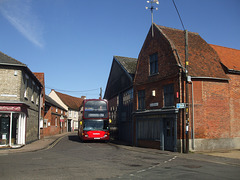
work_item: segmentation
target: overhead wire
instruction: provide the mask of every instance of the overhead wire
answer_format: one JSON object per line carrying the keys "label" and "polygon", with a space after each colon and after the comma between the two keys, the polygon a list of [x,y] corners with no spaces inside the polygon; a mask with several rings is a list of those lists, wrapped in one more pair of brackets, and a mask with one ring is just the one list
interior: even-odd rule
{"label": "overhead wire", "polygon": [[172,1],[174,5],[180,20],[182,25],[183,29],[186,30],[183,23],[181,16],[176,5],[174,0],[172,0]]}
{"label": "overhead wire", "polygon": [[57,89],[49,87],[44,87],[47,89],[52,89],[63,92],[87,92],[99,90],[99,88],[95,89],[85,90],[77,90],[75,91],[71,90],[67,90]]}

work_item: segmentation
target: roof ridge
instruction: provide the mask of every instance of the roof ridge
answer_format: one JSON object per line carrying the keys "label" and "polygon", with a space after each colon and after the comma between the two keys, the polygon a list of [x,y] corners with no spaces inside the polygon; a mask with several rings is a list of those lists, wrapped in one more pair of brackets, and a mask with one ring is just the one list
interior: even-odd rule
{"label": "roof ridge", "polygon": [[60,94],[68,96],[74,98],[82,99],[83,98],[77,97],[76,97],[66,94],[62,93],[58,91],[54,90],[56,93],[60,93]]}
{"label": "roof ridge", "polygon": [[0,52],[1,54],[17,62],[22,65],[27,67],[27,65],[21,62],[10,56],[6,54],[1,51]]}
{"label": "roof ridge", "polygon": [[[161,30],[161,28],[173,30],[178,31],[184,32],[184,30],[179,29],[170,27],[162,26],[163,25],[158,25],[154,23],[154,24],[160,28]],[[195,34],[195,35],[199,35],[199,33],[195,32],[188,31],[188,33]]]}
{"label": "roof ridge", "polygon": [[218,45],[213,44],[209,44],[209,45],[214,46],[216,46],[229,49],[240,51],[239,49],[232,48]]}
{"label": "roof ridge", "polygon": [[136,59],[137,61],[137,58],[128,57],[124,56],[118,56],[114,55],[114,57],[119,57],[123,58]]}

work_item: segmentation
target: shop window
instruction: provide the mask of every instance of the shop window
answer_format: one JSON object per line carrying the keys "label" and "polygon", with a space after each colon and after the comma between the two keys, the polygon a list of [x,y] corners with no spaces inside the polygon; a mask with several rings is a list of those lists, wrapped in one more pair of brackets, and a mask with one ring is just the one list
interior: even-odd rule
{"label": "shop window", "polygon": [[164,88],[164,105],[165,107],[174,106],[174,85],[172,84],[168,84],[170,85],[165,85]]}
{"label": "shop window", "polygon": [[158,55],[159,54],[155,53],[151,55],[150,56],[150,75],[153,75],[158,73]]}
{"label": "shop window", "polygon": [[145,108],[145,90],[142,90],[138,91],[138,110],[144,110]]}

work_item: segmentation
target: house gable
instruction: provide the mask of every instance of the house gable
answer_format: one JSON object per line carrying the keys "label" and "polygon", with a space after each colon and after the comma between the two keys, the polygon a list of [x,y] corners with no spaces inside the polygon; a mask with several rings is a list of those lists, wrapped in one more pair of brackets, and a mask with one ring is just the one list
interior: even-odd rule
{"label": "house gable", "polygon": [[108,80],[105,93],[104,98],[109,99],[110,99],[118,94],[122,91],[132,86],[134,76],[136,68],[137,59],[118,56],[114,56]]}
{"label": "house gable", "polygon": [[[175,76],[178,72],[179,67],[179,64],[174,53],[174,49],[171,45],[171,43],[159,29],[155,26],[154,27],[154,37],[152,37],[151,29],[150,29],[140,52],[138,58],[137,68],[134,83],[135,81],[135,85],[141,84],[144,83],[148,83],[155,82],[161,79],[164,79]],[[158,71],[159,72],[154,75],[150,75],[150,55],[157,53],[158,63]]]}
{"label": "house gable", "polygon": [[[228,79],[220,63],[220,59],[211,46],[203,39],[201,37],[198,33],[188,32],[188,58],[189,62],[188,71],[190,76],[194,77],[198,77],[224,79]],[[185,32],[182,30],[175,29],[157,25],[155,25],[161,34],[164,34],[166,38],[170,43],[172,47],[173,50],[175,50],[179,58],[179,63],[180,61],[181,66],[185,67]]]}
{"label": "house gable", "polygon": [[[83,101],[83,99],[81,98],[74,97],[69,95],[58,92],[54,90],[51,90],[55,92],[55,96],[58,96],[56,97],[60,99],[58,100],[61,100],[63,104],[67,106],[67,108],[57,101],[60,105],[61,105],[66,109],[70,109],[75,111],[79,111],[79,109]],[[51,92],[49,96],[51,97]],[[52,98],[56,101],[53,97]]]}

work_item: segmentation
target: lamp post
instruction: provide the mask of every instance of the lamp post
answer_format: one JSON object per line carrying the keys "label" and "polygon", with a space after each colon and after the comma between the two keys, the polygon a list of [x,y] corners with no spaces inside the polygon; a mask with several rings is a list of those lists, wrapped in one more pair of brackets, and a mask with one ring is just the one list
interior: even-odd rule
{"label": "lamp post", "polygon": [[152,26],[152,37],[154,37],[153,24],[153,10],[155,10],[153,9],[158,10],[157,6],[155,9],[154,4],[154,3],[159,4],[159,1],[157,0],[150,0],[152,1],[147,1],[147,3],[151,3],[151,6],[150,7],[146,7],[147,10],[148,8],[151,12]]}

